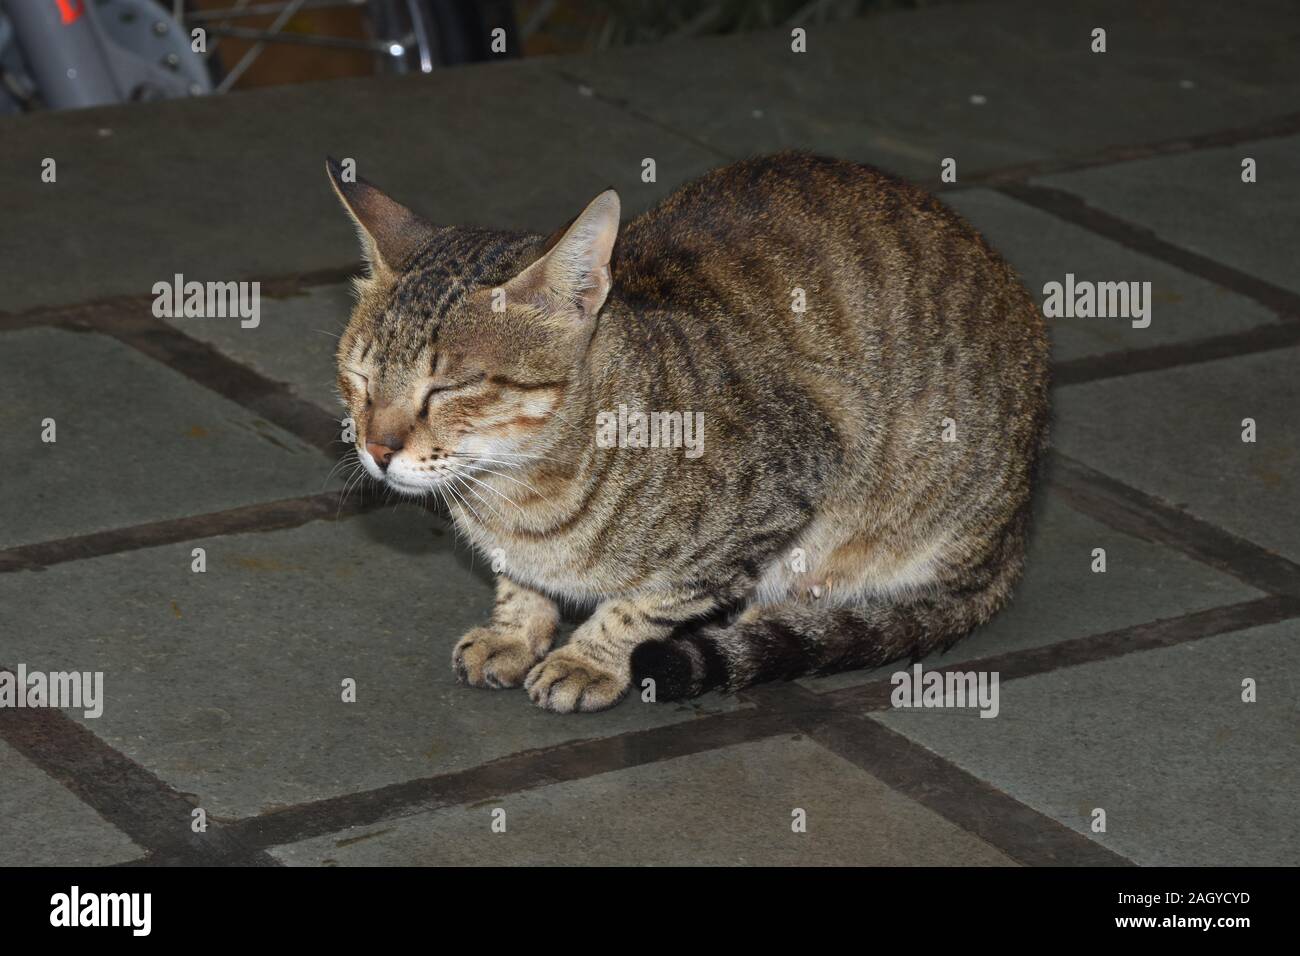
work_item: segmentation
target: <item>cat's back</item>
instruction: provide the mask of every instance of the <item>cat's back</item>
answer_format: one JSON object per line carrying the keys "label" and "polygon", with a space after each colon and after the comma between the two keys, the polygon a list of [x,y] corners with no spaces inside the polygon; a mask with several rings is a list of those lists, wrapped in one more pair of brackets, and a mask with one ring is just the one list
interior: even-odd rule
{"label": "cat's back", "polygon": [[678,188],[661,202],[628,223],[620,239],[619,253],[625,270],[653,269],[656,257],[678,250],[708,251],[718,242],[734,247],[741,239],[780,240],[794,246],[829,236],[827,228],[839,224],[860,226],[869,223],[885,228],[913,224],[982,245],[980,238],[967,224],[922,189],[868,165],[793,151],[739,161],[716,169]]}
{"label": "cat's back", "polygon": [[726,298],[741,285],[786,297],[791,286],[831,288],[845,284],[868,289],[887,305],[892,297],[943,297],[954,288],[997,294],[1014,310],[1026,314],[1031,301],[1015,273],[972,226],[923,189],[867,165],[800,152],[785,152],[727,164],[681,187],[657,205],[628,223],[616,249],[615,273],[626,296],[657,301],[713,291]]}
{"label": "cat's back", "polygon": [[870,166],[793,150],[771,155],[755,157],[719,167],[682,186],[628,224],[623,238],[638,249],[645,243],[678,240],[685,244],[734,234],[735,230],[757,233],[797,220],[816,210],[821,215],[834,214],[837,208],[827,202],[852,196],[862,200],[873,188],[887,193],[891,187],[915,191],[919,198],[926,194]]}
{"label": "cat's back", "polygon": [[[867,165],[797,152],[748,159],[714,170],[678,189],[659,204],[628,223],[616,247],[614,269],[620,297],[630,305],[715,318],[737,333],[797,346],[806,340],[813,352],[833,347],[832,336],[852,354],[888,335],[897,343],[932,344],[936,338],[953,338],[954,349],[993,348],[1012,339],[1037,369],[1046,362],[1047,343],[1041,315],[1015,272],[971,225],[924,190]],[[808,310],[791,310],[801,296]]]}
{"label": "cat's back", "polygon": [[658,204],[626,224],[616,254],[621,278],[633,283],[666,267],[687,265],[686,257],[717,255],[724,249],[743,259],[752,251],[746,244],[757,241],[766,243],[768,252],[777,252],[771,241],[784,237],[784,246],[799,245],[801,228],[812,224],[812,219],[835,210],[834,194],[859,193],[879,174],[867,167],[795,152],[787,152],[740,161],[714,170],[678,188]]}

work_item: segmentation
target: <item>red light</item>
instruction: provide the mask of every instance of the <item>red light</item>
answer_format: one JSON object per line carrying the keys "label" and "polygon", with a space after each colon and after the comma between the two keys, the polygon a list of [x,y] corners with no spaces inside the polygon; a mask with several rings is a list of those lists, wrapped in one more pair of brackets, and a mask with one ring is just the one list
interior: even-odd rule
{"label": "red light", "polygon": [[73,23],[85,14],[84,0],[56,0],[60,11],[61,20],[64,25],[68,25]]}

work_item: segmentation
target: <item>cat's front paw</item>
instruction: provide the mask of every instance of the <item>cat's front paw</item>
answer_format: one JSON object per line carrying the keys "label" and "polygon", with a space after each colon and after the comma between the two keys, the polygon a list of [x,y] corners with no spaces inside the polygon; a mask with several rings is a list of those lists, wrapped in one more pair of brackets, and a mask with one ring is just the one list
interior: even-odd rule
{"label": "cat's front paw", "polygon": [[530,649],[527,641],[523,637],[495,631],[487,627],[478,627],[462,637],[453,651],[452,667],[458,681],[472,686],[498,689],[519,687],[537,662],[537,657]]}
{"label": "cat's front paw", "polygon": [[616,673],[587,657],[570,645],[551,653],[529,673],[524,685],[534,703],[543,708],[560,713],[600,711],[611,707],[620,701],[630,687],[630,676]]}

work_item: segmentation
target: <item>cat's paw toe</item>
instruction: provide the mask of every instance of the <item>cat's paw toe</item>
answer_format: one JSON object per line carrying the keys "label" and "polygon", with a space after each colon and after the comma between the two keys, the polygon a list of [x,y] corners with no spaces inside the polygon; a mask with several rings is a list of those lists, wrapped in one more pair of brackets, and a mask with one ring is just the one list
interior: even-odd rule
{"label": "cat's paw toe", "polygon": [[452,667],[458,681],[472,686],[498,689],[519,687],[536,662],[536,657],[523,639],[481,627],[466,634],[457,644],[452,654]]}
{"label": "cat's paw toe", "polygon": [[617,704],[628,691],[629,680],[577,654],[567,653],[562,649],[551,654],[529,672],[524,685],[534,703],[545,709],[560,713],[601,711]]}

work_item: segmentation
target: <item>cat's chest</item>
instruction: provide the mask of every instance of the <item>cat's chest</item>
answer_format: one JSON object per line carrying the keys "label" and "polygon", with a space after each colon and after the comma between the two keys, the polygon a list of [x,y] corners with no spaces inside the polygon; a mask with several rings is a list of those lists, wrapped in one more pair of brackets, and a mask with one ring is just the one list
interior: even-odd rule
{"label": "cat's chest", "polygon": [[608,592],[614,582],[595,568],[566,540],[555,536],[517,535],[463,518],[457,518],[457,525],[491,567],[494,573],[505,573],[519,583],[537,590],[578,600],[592,599]]}

